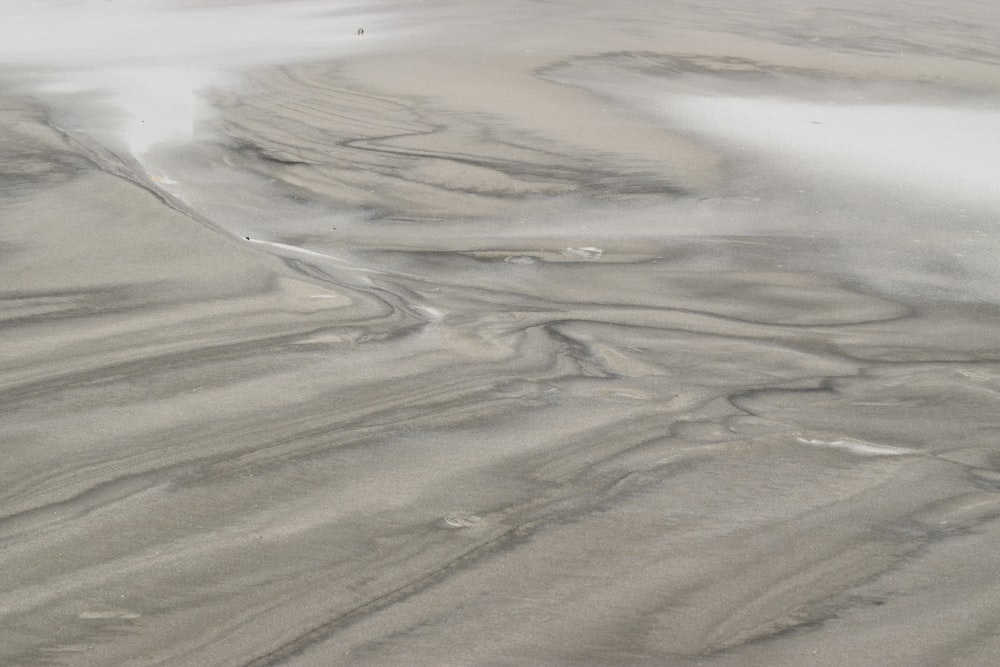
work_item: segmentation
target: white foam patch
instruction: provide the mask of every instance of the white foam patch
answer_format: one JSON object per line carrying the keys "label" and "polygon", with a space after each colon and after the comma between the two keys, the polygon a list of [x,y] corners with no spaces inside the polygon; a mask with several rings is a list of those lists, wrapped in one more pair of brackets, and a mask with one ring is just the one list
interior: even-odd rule
{"label": "white foam patch", "polygon": [[735,144],[739,148],[794,161],[795,168],[814,173],[837,172],[841,177],[862,178],[923,188],[933,191],[1000,201],[1000,118],[995,110],[964,107],[856,104],[827,104],[772,98],[717,97],[685,95],[670,99],[663,110],[693,131],[719,137]]}

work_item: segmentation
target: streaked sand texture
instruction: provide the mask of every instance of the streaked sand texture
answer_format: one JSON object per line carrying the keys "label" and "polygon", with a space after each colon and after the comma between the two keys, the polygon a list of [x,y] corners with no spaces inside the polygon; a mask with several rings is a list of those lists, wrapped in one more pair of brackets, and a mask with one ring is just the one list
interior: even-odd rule
{"label": "streaked sand texture", "polygon": [[533,1],[394,3],[103,1],[12,5],[0,33],[0,648],[0,665],[994,665],[1000,663],[1000,264],[1000,78],[999,7],[987,2],[802,3]]}

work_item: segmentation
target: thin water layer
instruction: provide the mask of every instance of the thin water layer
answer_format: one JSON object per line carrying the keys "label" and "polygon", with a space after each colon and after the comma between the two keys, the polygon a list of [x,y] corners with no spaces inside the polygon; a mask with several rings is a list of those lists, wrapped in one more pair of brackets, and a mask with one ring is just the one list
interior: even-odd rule
{"label": "thin water layer", "polygon": [[506,2],[478,8],[448,2],[367,6],[310,2],[83,2],[20,7],[4,25],[0,187],[0,563],[0,664],[328,664],[995,665],[993,562],[1000,538],[1000,381],[994,109],[999,54],[982,28],[996,11],[977,3],[907,3],[887,12],[845,0],[822,10],[790,3],[771,15],[734,4]]}

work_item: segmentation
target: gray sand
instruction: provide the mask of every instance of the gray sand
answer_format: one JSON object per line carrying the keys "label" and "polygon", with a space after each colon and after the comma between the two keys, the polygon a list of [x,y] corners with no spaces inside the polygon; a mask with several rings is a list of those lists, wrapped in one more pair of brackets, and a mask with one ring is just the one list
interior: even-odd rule
{"label": "gray sand", "polygon": [[1000,662],[1000,560],[1000,233],[999,9],[987,2],[834,3],[596,2],[391,3],[368,7],[326,2],[24,2],[0,27],[0,320],[0,665],[993,665]]}

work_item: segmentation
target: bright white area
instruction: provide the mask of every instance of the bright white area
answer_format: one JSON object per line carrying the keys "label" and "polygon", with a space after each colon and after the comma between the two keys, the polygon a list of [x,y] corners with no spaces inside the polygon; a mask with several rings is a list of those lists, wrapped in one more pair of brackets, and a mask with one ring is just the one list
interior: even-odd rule
{"label": "bright white area", "polygon": [[798,441],[807,445],[845,450],[851,453],[863,456],[897,456],[915,454],[913,450],[892,446],[880,445],[849,439],[839,439],[830,441],[815,439],[807,439],[799,437]]}
{"label": "bright white area", "polygon": [[777,158],[803,175],[868,180],[920,188],[929,192],[1000,201],[1000,109],[905,105],[827,104],[772,98],[747,98],[684,95],[670,100],[665,109],[667,115],[691,131],[725,140],[741,150],[751,150],[765,157]]}
{"label": "bright white area", "polygon": [[[372,12],[371,4],[352,0],[285,0],[280,2],[149,0],[0,0],[0,60],[6,65],[19,65],[39,69],[45,78],[44,92],[101,92],[122,114],[121,134],[133,153],[140,154],[159,142],[190,140],[195,112],[197,90],[220,81],[224,72],[258,65],[287,62],[364,49],[391,30],[385,17]],[[355,34],[359,28],[367,29],[364,38]]]}
{"label": "bright white area", "polygon": [[40,86],[42,92],[73,92],[96,91],[106,94],[107,99],[121,114],[118,131],[133,155],[141,155],[153,146],[163,142],[187,142],[193,139],[194,123],[199,107],[196,91],[209,85],[220,83],[225,79],[220,72],[194,67],[151,67],[143,67],[82,71],[59,75],[56,81]]}

